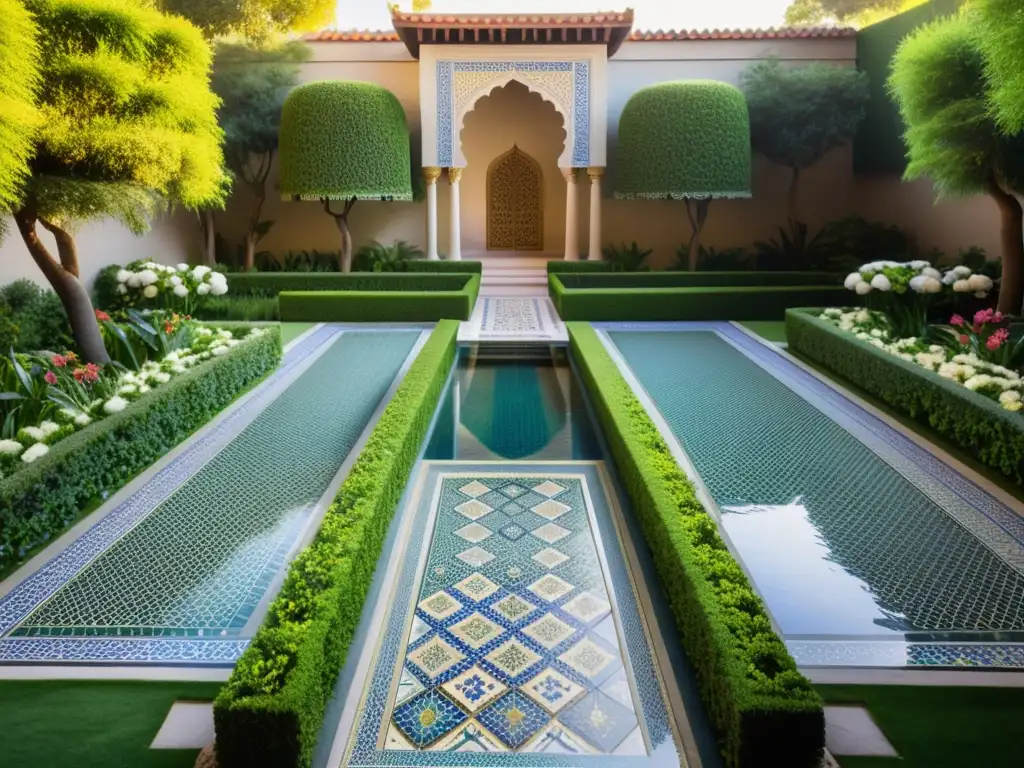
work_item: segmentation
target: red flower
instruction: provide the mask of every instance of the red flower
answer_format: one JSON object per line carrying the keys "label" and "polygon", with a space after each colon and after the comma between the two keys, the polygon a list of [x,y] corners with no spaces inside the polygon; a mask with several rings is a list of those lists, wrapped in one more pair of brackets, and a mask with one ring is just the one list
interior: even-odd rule
{"label": "red flower", "polygon": [[174,326],[170,323],[172,322],[165,322],[164,327],[165,333],[169,334],[173,332],[174,328]]}
{"label": "red flower", "polygon": [[96,308],[95,313],[97,321],[110,321],[110,316],[105,312]]}
{"label": "red flower", "polygon": [[82,382],[85,376],[86,372],[86,368],[78,367],[73,372],[73,378],[80,383]]}
{"label": "red flower", "polygon": [[955,313],[950,320],[950,325],[957,327],[963,326],[965,322],[963,317]]}
{"label": "red flower", "polygon": [[1000,328],[993,333],[986,341],[986,347],[991,351],[998,349],[1009,337],[1009,331],[1004,328]]}
{"label": "red flower", "polygon": [[56,375],[53,371],[49,371],[45,374],[44,379],[48,384],[52,385],[56,385],[58,380]]}
{"label": "red flower", "polygon": [[966,335],[960,335],[959,338],[959,342],[963,345],[967,345],[969,342],[969,337]]}
{"label": "red flower", "polygon": [[53,364],[57,367],[62,368],[68,364],[69,358],[55,353],[51,359]]}
{"label": "red flower", "polygon": [[98,380],[100,371],[99,367],[93,363],[88,363],[85,367],[84,379],[88,383],[93,383]]}

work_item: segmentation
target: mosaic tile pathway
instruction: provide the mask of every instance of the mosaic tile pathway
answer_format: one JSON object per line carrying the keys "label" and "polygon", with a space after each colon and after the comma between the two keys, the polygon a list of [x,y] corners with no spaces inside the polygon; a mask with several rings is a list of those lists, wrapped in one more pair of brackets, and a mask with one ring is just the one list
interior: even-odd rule
{"label": "mosaic tile pathway", "polygon": [[550,299],[546,297],[479,297],[470,320],[461,324],[458,338],[460,342],[490,341],[497,342],[547,341],[556,343],[568,341],[566,329]]}
{"label": "mosaic tile pathway", "polygon": [[[314,507],[350,451],[419,338],[419,331],[343,333],[303,374],[213,457],[140,519],[81,568],[69,557],[62,585],[40,600],[35,585],[48,569],[61,569],[61,555],[0,601],[0,620],[8,637],[0,641],[0,660],[62,658],[140,660],[125,656],[125,645],[97,642],[97,638],[179,640],[158,645],[171,655],[183,653],[182,638],[238,638],[307,524]],[[31,611],[12,622],[17,607]],[[223,660],[223,653],[213,650],[211,660]],[[152,652],[143,651],[143,660],[152,660]],[[145,487],[133,498],[147,496]]]}
{"label": "mosaic tile pathway", "polygon": [[[636,600],[594,467],[573,473],[449,473],[446,468],[436,475],[437,505],[420,523],[430,535],[411,534],[410,542],[423,542],[424,552],[410,555],[397,591],[378,660],[344,766],[470,765],[448,756],[452,753],[494,753],[472,765],[553,765],[550,755],[559,755],[557,765],[594,765],[595,756],[614,755],[614,765],[681,765],[663,697],[664,683],[656,670]],[[597,493],[599,516],[587,503]],[[516,753],[516,762],[501,762],[507,753]]]}
{"label": "mosaic tile pathway", "polygon": [[800,664],[819,664],[1024,666],[1024,622],[1024,519],[966,478],[772,349],[727,324],[668,324],[660,329],[604,323],[609,336],[682,447],[722,512],[722,523]]}

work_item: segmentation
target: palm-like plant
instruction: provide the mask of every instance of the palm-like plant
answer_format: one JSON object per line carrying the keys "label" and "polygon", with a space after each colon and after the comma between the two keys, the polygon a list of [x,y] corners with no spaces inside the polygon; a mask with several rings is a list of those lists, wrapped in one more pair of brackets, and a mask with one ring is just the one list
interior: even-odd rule
{"label": "palm-like plant", "polygon": [[613,266],[611,271],[626,272],[645,271],[649,268],[644,263],[654,249],[641,249],[634,240],[628,247],[624,242],[619,245],[608,244],[602,248],[603,261]]}

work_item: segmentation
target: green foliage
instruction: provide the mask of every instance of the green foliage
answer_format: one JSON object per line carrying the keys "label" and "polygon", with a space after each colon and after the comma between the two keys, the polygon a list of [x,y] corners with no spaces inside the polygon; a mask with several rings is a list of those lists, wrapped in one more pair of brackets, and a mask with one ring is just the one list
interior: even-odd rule
{"label": "green foliage", "polygon": [[156,5],[164,11],[184,17],[200,29],[209,38],[237,35],[250,40],[263,41],[282,33],[314,31],[326,27],[334,21],[336,6],[335,0],[225,0],[156,0]]}
{"label": "green foliage", "polygon": [[751,147],[772,162],[798,170],[804,170],[816,164],[827,152],[851,142],[858,126],[864,118],[869,97],[867,75],[857,70],[820,62],[796,67],[783,66],[777,58],[770,58],[753,63],[741,76],[741,87],[746,97],[749,112]]}
{"label": "green foliage", "polygon": [[457,321],[440,322],[394,394],[326,514],[314,541],[292,562],[282,589],[215,703],[217,763],[224,768],[295,768],[309,765],[327,704],[355,633],[387,532],[423,443],[456,355]]}
{"label": "green foliage", "polygon": [[926,425],[985,464],[998,470],[1018,484],[1024,484],[1024,420],[985,396],[969,390],[913,363],[905,361],[856,338],[817,317],[819,310],[795,309],[786,313],[787,338],[790,349],[821,365],[916,421]]}
{"label": "green foliage", "polygon": [[[698,257],[698,270],[711,271],[745,271],[752,268],[755,260],[753,255],[741,246],[722,249],[711,247],[700,246]],[[689,248],[687,244],[683,244],[676,250],[676,263],[673,269],[684,270],[689,270]]]}
{"label": "green foliage", "polygon": [[360,272],[397,272],[404,271],[405,263],[411,260],[424,258],[424,252],[418,247],[401,240],[397,240],[389,247],[376,241],[359,249],[355,255],[353,263],[353,271]]}
{"label": "green foliage", "polygon": [[573,261],[558,260],[547,262],[547,274],[551,274],[603,272],[614,271],[612,265],[600,260],[588,261],[590,260]]}
{"label": "green foliage", "polygon": [[807,225],[802,222],[791,219],[787,227],[779,227],[777,237],[770,238],[766,241],[757,241],[754,246],[757,268],[767,270],[837,270],[841,268],[838,258],[841,253],[838,244],[830,235],[827,230],[821,230],[812,236]]}
{"label": "green foliage", "polygon": [[704,707],[716,731],[726,767],[773,765],[811,768],[820,764],[824,740],[824,718],[821,702],[774,631],[763,604],[718,533],[717,525],[702,505],[655,426],[590,325],[572,322],[569,326],[571,348],[623,484],[652,553],[654,563],[673,612],[687,655],[694,669]]}
{"label": "green foliage", "polygon": [[1,314],[7,321],[5,328],[7,334],[13,334],[13,338],[4,341],[0,350],[9,350],[13,347],[17,352],[32,352],[42,350],[59,351],[72,348],[71,339],[68,330],[68,320],[59,298],[53,291],[44,290],[31,280],[21,278],[0,289],[0,309]]}
{"label": "green foliage", "polygon": [[[0,30],[0,211],[8,211],[14,208],[21,196],[22,188],[28,174],[28,163],[32,153],[34,133],[39,124],[34,99],[39,80],[36,29],[31,16],[23,3],[18,0],[0,0],[0,16],[3,20]],[[0,223],[0,236],[4,232]]]}
{"label": "green foliage", "polygon": [[923,257],[912,235],[894,225],[877,222],[870,222],[860,217],[852,217],[828,223],[822,230],[822,238],[833,245],[835,252],[828,260],[839,271],[851,271],[863,264],[878,260],[887,260],[901,262]]}
{"label": "green foliage", "polygon": [[912,7],[929,1],[927,0],[792,0],[791,5],[786,9],[785,20],[788,25],[795,26],[814,25],[832,21],[857,25],[872,24],[890,17]]}
{"label": "green foliage", "polygon": [[220,357],[215,357],[178,376],[119,413],[115,413],[61,440],[44,456],[0,481],[0,568],[5,567],[61,533],[75,521],[80,511],[115,492],[141,471],[161,457],[277,366],[281,353],[279,332],[275,330],[247,343]]}
{"label": "green foliage", "polygon": [[556,273],[566,289],[620,289],[627,290],[676,288],[739,287],[791,287],[808,286],[813,287],[841,283],[845,275],[832,273],[812,272],[750,271],[705,271],[697,272],[660,271],[654,272],[624,274],[620,273]]}
{"label": "green foliage", "polygon": [[1009,134],[1014,135],[1024,131],[1024,7],[1019,0],[978,0],[973,4],[977,9],[978,38],[985,57],[986,71],[992,90],[991,96],[999,126]]}
{"label": "green foliage", "polygon": [[409,137],[404,110],[396,97],[388,90],[370,83],[338,81],[320,81],[302,85],[293,90],[286,99],[281,118],[280,143],[281,150],[280,185],[282,196],[306,199],[349,200],[354,199],[381,200],[412,200]]}
{"label": "green foliage", "polygon": [[664,83],[644,88],[633,94],[625,105],[619,121],[615,197],[622,198],[682,199],[690,198],[749,197],[751,169],[750,132],[746,103],[742,93],[732,85],[718,81],[692,80]]}
{"label": "green foliage", "polygon": [[234,297],[227,296],[209,298],[203,303],[195,316],[203,320],[256,321],[275,321],[279,319],[278,302],[276,297]]}
{"label": "green foliage", "polygon": [[602,249],[603,263],[607,265],[611,271],[622,272],[630,272],[641,271],[649,269],[644,263],[654,249],[641,249],[634,240],[629,246],[622,242],[619,246],[612,244],[605,245]]}
{"label": "green foliage", "polygon": [[[775,320],[782,320],[787,308],[812,304],[831,305],[849,299],[849,294],[835,277],[821,278],[817,285],[798,277],[777,284],[759,284],[752,279],[735,278],[745,273],[691,273],[693,277],[724,276],[711,278],[706,284],[682,282],[683,272],[656,272],[644,275],[622,274],[549,274],[549,294],[562,320],[618,321]],[[735,280],[744,284],[729,284]]]}
{"label": "green foliage", "polygon": [[354,322],[430,322],[446,318],[451,319],[466,320],[470,318],[478,293],[481,279],[479,275],[454,276],[462,283],[462,287],[456,290],[416,291],[370,290],[344,290],[284,291],[278,295],[281,321]]}
{"label": "green foliage", "polygon": [[465,287],[469,274],[480,274],[479,272],[449,273],[301,273],[276,272],[278,273],[265,273],[234,274],[229,276],[229,295],[276,296],[283,291],[417,291],[421,292],[438,291],[457,291]]}

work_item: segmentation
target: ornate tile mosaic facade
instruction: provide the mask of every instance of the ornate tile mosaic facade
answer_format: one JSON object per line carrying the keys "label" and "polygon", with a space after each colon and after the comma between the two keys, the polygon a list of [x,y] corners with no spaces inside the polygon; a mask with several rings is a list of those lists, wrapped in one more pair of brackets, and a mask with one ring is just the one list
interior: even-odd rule
{"label": "ornate tile mosaic facade", "polygon": [[459,336],[459,341],[546,341],[559,342],[568,340],[564,324],[558,317],[549,298],[515,297],[480,297],[471,319],[461,325]]}
{"label": "ornate tile mosaic facade", "polygon": [[[436,509],[420,508],[425,535],[411,531],[411,544],[371,680],[392,680],[391,686],[372,684],[343,764],[363,766],[425,766],[468,765],[457,753],[491,753],[495,757],[472,765],[501,765],[500,756],[517,753],[521,765],[552,765],[543,754],[559,754],[559,765],[680,765],[679,754],[664,743],[672,740],[661,686],[610,520],[600,527],[587,503],[584,476],[478,473],[470,476],[441,473],[437,478],[441,491]],[[475,545],[461,534],[470,525],[478,528]],[[486,550],[488,558],[460,556],[471,550]],[[514,526],[524,534],[505,537],[501,532]],[[560,529],[552,545],[548,533],[553,525]]]}

